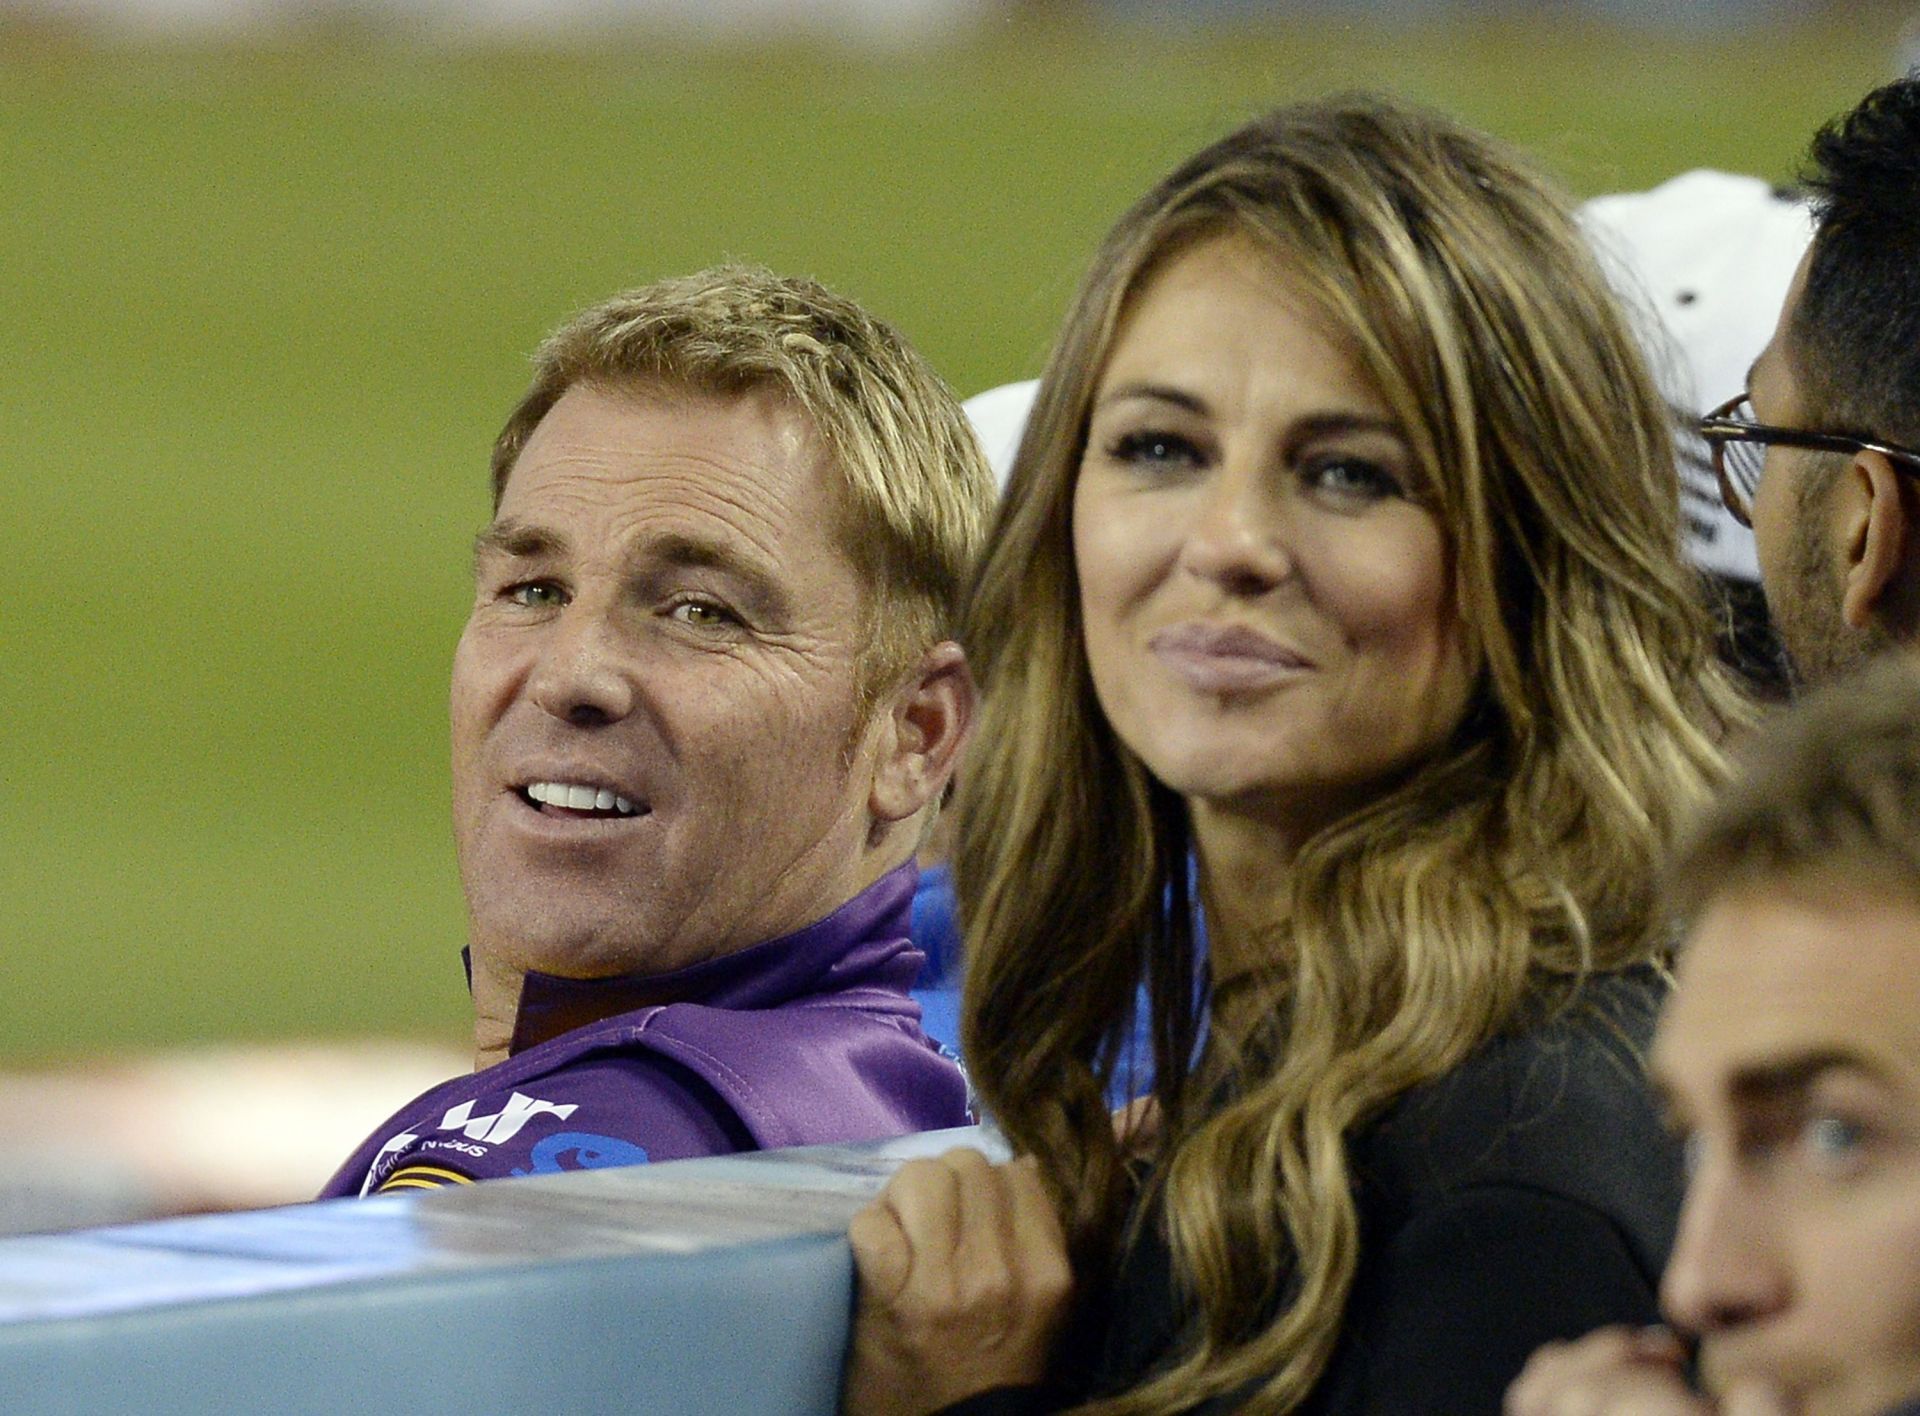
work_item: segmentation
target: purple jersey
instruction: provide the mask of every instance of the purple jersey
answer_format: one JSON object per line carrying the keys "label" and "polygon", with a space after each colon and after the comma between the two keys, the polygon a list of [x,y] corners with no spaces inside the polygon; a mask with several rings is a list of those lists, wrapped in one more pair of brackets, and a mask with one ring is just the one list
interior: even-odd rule
{"label": "purple jersey", "polygon": [[429,1090],[377,1129],[325,1186],[320,1199],[760,1148],[867,1140],[970,1122],[962,1072],[920,1030],[918,1008],[908,993],[923,960],[907,938],[916,871],[910,864],[892,872],[821,921],[788,936],[665,975],[582,981],[528,974],[507,1060]]}

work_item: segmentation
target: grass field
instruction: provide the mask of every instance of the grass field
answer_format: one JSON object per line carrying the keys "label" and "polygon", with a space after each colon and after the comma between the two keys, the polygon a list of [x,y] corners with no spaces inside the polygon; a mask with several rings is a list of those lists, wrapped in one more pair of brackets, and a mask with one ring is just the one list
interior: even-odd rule
{"label": "grass field", "polygon": [[1535,149],[1580,193],[1647,185],[1698,164],[1787,175],[1813,126],[1886,75],[1893,24],[1877,21],[1768,33],[1675,35],[1519,26],[1285,27],[1217,36],[1020,28],[924,57],[662,49],[637,41],[607,53],[428,53],[346,35],[248,52],[97,47],[0,30],[0,520],[16,563],[0,635],[0,1053],[17,1059],[206,1038],[391,1031],[457,1035],[467,1015],[457,958],[463,927],[445,815],[444,673],[465,608],[467,542],[485,517],[484,454],[544,328],[616,286],[736,255],[823,277],[893,318],[967,392],[1035,371],[1070,285],[1105,223],[1168,162],[1269,101],[1354,86],[1389,89],[1446,107]]}

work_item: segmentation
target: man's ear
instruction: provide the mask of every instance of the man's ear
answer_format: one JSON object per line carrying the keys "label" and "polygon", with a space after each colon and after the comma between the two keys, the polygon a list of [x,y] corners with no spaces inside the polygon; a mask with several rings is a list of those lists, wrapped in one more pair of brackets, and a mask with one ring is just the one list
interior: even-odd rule
{"label": "man's ear", "polygon": [[875,710],[884,717],[869,803],[876,825],[908,819],[937,799],[951,777],[973,725],[978,694],[963,652],[957,643],[944,641],[928,649],[913,670]]}
{"label": "man's ear", "polygon": [[1884,455],[1868,450],[1856,453],[1842,476],[1846,494],[1841,512],[1844,558],[1842,617],[1849,628],[1866,629],[1885,608],[1902,573],[1914,530],[1901,478]]}

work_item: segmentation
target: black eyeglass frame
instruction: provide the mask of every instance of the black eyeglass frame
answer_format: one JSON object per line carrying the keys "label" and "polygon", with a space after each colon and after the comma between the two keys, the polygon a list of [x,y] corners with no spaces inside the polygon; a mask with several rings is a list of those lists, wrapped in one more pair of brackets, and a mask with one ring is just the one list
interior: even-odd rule
{"label": "black eyeglass frame", "polygon": [[1728,469],[1723,449],[1731,442],[1748,442],[1851,454],[1866,451],[1881,454],[1903,470],[1920,476],[1920,452],[1873,440],[1842,434],[1780,427],[1731,417],[1732,411],[1751,399],[1744,391],[1704,415],[1698,422],[1698,432],[1708,442],[1723,505],[1739,524],[1751,528],[1751,505],[1759,481],[1751,488],[1738,487]]}

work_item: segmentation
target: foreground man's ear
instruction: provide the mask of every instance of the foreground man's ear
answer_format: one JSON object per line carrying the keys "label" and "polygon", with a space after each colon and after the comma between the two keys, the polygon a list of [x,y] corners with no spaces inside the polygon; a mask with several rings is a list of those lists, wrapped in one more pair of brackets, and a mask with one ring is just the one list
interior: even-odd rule
{"label": "foreground man's ear", "polygon": [[1890,603],[1898,589],[1912,536],[1912,522],[1903,479],[1883,454],[1865,450],[1855,455],[1843,476],[1849,503],[1844,522],[1846,555],[1841,618],[1852,629],[1865,629],[1878,617],[1898,618],[1904,608]]}
{"label": "foreground man's ear", "polygon": [[937,799],[952,774],[973,727],[978,694],[961,647],[951,640],[929,647],[916,666],[875,709],[882,719],[869,806],[876,826],[908,819]]}

